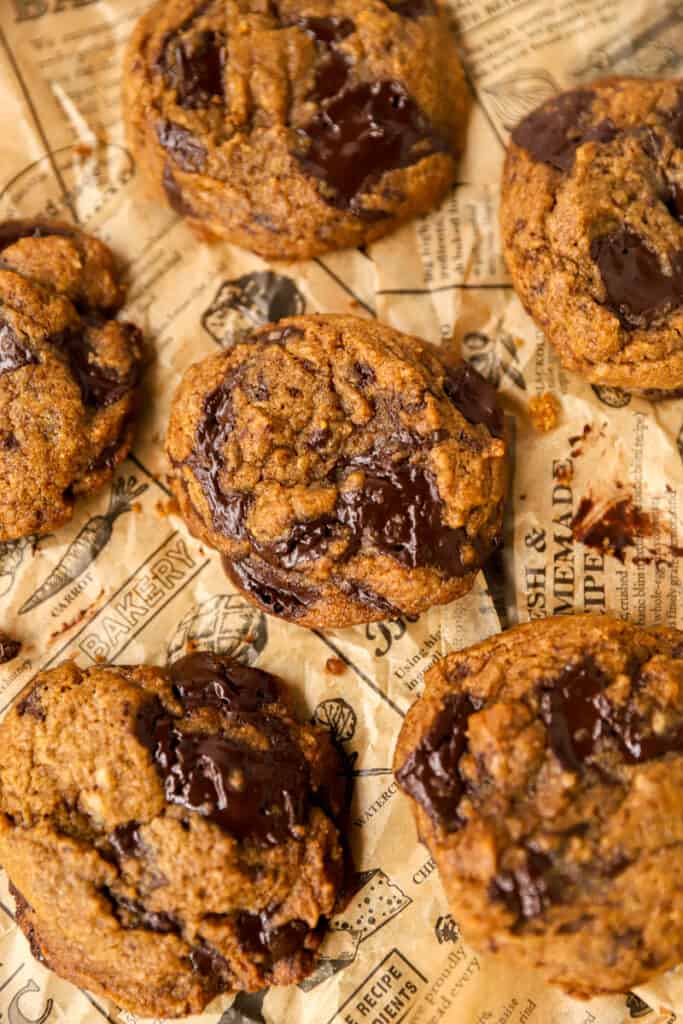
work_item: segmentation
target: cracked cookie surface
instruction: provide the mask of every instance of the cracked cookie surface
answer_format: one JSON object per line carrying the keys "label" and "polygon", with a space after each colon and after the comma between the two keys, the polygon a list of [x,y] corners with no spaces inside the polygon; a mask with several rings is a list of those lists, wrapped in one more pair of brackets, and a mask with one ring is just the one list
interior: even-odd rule
{"label": "cracked cookie surface", "polygon": [[340,762],[325,730],[296,720],[280,681],[268,673],[210,653],[195,653],[174,662],[167,670],[149,667],[96,667],[83,671],[70,662],[39,676],[33,689],[13,709],[0,727],[0,859],[15,888],[18,920],[37,955],[61,976],[106,996],[138,1015],[168,1017],[200,1012],[216,994],[298,982],[311,970],[326,918],[332,911],[342,882],[343,858],[335,820],[345,800]]}
{"label": "cracked cookie surface", "polygon": [[266,611],[306,626],[333,627],[416,613],[466,594],[485,559],[500,544],[505,475],[503,424],[494,389],[467,364],[445,367],[433,347],[378,323],[340,315],[289,318],[259,330],[227,352],[206,359],[188,369],[173,401],[166,448],[175,470],[173,485],[184,519],[195,534],[223,553],[226,571],[244,594]]}
{"label": "cracked cookie surface", "polygon": [[368,243],[437,203],[455,179],[456,155],[462,148],[467,100],[465,81],[445,15],[432,0],[393,2],[381,0],[278,0],[277,4],[254,0],[162,0],[141,19],[129,46],[123,96],[131,146],[149,182],[171,206],[204,234],[223,237],[268,258],[307,258],[325,251]]}
{"label": "cracked cookie surface", "polygon": [[418,829],[437,863],[446,892],[467,941],[480,950],[497,952],[519,966],[538,968],[548,980],[579,996],[625,991],[683,959],[683,815],[683,632],[669,629],[646,629],[606,616],[575,615],[541,620],[516,628],[446,657],[427,673],[425,694],[410,710],[399,738],[393,766],[400,785],[412,800]]}
{"label": "cracked cookie surface", "polygon": [[640,391],[675,392],[683,386],[683,87],[682,81],[613,78],[590,83],[547,101],[513,129],[503,176],[501,219],[505,257],[515,287],[525,307],[557,349],[565,366],[582,374],[592,383]]}
{"label": "cracked cookie surface", "polygon": [[111,252],[103,243],[68,225],[32,220],[0,222],[0,481],[0,542],[53,531],[71,518],[76,499],[97,489],[111,477],[117,464],[125,458],[131,446],[141,355],[141,333],[133,324],[114,319],[124,297]]}

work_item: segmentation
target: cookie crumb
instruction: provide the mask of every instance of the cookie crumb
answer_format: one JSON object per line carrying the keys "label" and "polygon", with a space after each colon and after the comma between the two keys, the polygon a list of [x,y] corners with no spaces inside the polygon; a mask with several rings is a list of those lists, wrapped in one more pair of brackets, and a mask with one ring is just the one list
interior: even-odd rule
{"label": "cookie crumb", "polygon": [[0,631],[0,664],[4,664],[9,662],[16,658],[22,647],[21,642]]}
{"label": "cookie crumb", "polygon": [[347,666],[340,658],[332,657],[326,660],[325,669],[326,671],[334,675],[343,675],[347,670]]}
{"label": "cookie crumb", "polygon": [[171,515],[179,515],[180,511],[178,503],[175,498],[172,497],[164,501],[157,501],[155,504],[155,511],[159,517],[165,518]]}
{"label": "cookie crumb", "polygon": [[528,407],[529,417],[535,429],[544,433],[553,430],[558,424],[561,410],[561,406],[557,398],[549,392],[545,392],[533,397],[529,400]]}

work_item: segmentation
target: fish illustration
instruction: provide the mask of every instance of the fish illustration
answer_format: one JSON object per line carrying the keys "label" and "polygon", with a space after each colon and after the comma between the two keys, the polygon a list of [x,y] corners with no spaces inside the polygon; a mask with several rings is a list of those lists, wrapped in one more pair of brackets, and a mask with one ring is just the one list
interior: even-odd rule
{"label": "fish illustration", "polygon": [[549,73],[543,69],[521,69],[481,89],[482,94],[487,97],[495,115],[507,130],[510,130],[530,112],[559,91],[559,87]]}
{"label": "fish illustration", "polygon": [[111,539],[114,521],[121,515],[132,510],[132,501],[149,488],[147,484],[137,485],[137,480],[134,476],[117,478],[112,486],[108,511],[104,514],[95,516],[89,519],[69,546],[63,556],[45,580],[19,609],[19,614],[25,614],[54,596],[81,576],[101,553]]}
{"label": "fish illustration", "polygon": [[249,273],[237,279],[224,281],[220,287],[211,305],[202,316],[202,326],[222,348],[229,348],[238,343],[256,327],[290,316],[299,315],[305,311],[305,301],[295,282],[289,277],[269,271]]}
{"label": "fish illustration", "polygon": [[[496,388],[500,387],[504,375],[521,390],[526,390],[526,382],[517,364],[519,360],[517,347],[511,335],[504,331],[498,331],[495,339],[482,332],[470,332],[465,335],[462,342],[462,357]],[[504,353],[500,353],[499,346],[503,347]]]}

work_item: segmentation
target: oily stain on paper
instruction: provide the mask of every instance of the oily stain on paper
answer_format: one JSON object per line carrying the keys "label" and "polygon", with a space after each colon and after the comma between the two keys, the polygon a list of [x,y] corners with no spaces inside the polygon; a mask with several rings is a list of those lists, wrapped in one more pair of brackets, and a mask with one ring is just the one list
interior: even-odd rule
{"label": "oily stain on paper", "polygon": [[[673,544],[670,534],[670,527],[655,513],[649,513],[638,507],[630,495],[606,505],[591,496],[583,496],[571,523],[573,539],[604,554],[610,555],[625,565],[629,549],[637,549],[638,539],[651,538],[653,544],[645,549],[647,553],[633,557],[634,564],[648,564],[662,561],[663,554],[674,558],[683,557],[683,547]],[[670,536],[664,541],[664,552],[662,548],[662,534]]]}

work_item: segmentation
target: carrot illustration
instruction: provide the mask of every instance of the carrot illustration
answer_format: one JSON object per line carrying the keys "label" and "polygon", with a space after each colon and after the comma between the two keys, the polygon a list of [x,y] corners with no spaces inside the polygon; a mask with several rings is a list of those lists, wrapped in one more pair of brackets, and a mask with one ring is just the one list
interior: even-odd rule
{"label": "carrot illustration", "polygon": [[119,516],[131,510],[133,500],[147,490],[148,484],[137,485],[135,476],[117,478],[112,486],[109,508],[106,514],[94,516],[84,525],[59,562],[41,585],[22,606],[19,610],[19,614],[25,614],[55,595],[77,579],[92,563],[107,545],[112,535],[113,524]]}

